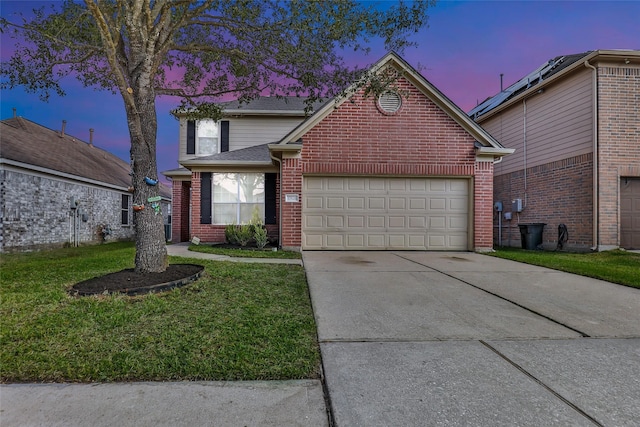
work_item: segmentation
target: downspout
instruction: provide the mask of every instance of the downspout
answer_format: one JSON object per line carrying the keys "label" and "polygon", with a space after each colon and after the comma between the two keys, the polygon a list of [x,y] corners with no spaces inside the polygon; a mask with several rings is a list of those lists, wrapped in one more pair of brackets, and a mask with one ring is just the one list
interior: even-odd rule
{"label": "downspout", "polygon": [[280,185],[279,192],[280,198],[278,206],[279,207],[278,214],[278,243],[281,248],[282,246],[282,193],[281,189],[282,185],[282,163],[281,159],[273,156],[271,150],[269,150],[269,154],[271,159],[277,162],[279,166],[279,177]]}
{"label": "downspout", "polygon": [[599,180],[598,155],[598,94],[597,69],[587,61],[584,62],[584,66],[593,70],[593,120],[593,245],[592,250],[598,250],[599,244],[599,234],[598,229],[599,215],[598,178]]}
{"label": "downspout", "polygon": [[523,99],[523,158],[524,166],[523,170],[524,174],[524,202],[523,209],[527,208],[527,124],[526,120],[527,112],[526,99]]}

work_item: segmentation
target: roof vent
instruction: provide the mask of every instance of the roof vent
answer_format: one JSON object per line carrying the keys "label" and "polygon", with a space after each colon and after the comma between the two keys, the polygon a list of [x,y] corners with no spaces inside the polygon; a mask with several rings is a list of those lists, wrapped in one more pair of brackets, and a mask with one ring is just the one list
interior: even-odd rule
{"label": "roof vent", "polygon": [[397,92],[393,91],[385,91],[379,96],[378,101],[379,106],[382,111],[386,113],[394,113],[398,111],[402,105],[402,101],[401,97]]}

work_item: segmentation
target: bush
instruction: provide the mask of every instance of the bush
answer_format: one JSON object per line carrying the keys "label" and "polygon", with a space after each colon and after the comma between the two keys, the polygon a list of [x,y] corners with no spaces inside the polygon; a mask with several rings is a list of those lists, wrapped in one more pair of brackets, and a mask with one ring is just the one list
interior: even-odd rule
{"label": "bush", "polygon": [[237,228],[235,224],[227,224],[224,231],[225,235],[226,242],[233,245],[238,244],[239,244],[238,236],[237,232]]}
{"label": "bush", "polygon": [[263,226],[254,225],[254,237],[256,244],[256,245],[259,249],[263,249],[266,245],[268,242],[268,236],[266,228]]}
{"label": "bush", "polygon": [[235,227],[236,229],[236,235],[238,243],[243,247],[246,246],[253,237],[253,226],[249,224],[243,224]]}

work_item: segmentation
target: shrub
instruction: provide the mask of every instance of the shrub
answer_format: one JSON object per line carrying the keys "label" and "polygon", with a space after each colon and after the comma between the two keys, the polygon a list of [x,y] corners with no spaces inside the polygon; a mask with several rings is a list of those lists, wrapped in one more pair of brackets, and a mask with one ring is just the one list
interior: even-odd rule
{"label": "shrub", "polygon": [[254,225],[254,238],[256,242],[256,246],[260,249],[263,249],[266,245],[268,241],[268,236],[266,228],[263,226]]}
{"label": "shrub", "polygon": [[244,224],[236,226],[236,235],[238,243],[243,247],[246,246],[253,237],[253,226],[249,224]]}
{"label": "shrub", "polygon": [[224,231],[225,235],[226,242],[230,244],[234,245],[239,243],[237,232],[237,228],[235,224],[227,224]]}

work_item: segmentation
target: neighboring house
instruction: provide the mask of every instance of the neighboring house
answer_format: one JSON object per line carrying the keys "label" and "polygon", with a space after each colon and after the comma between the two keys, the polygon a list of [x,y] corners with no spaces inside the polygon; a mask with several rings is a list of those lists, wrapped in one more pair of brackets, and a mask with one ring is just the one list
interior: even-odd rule
{"label": "neighboring house", "polygon": [[[60,131],[54,131],[19,116],[0,121],[0,181],[1,191],[0,252],[6,252],[31,250],[133,238],[134,234],[131,204],[132,195],[128,190],[131,184],[130,169],[128,164],[120,158],[93,145],[92,130],[89,144],[65,133],[65,121]],[[161,189],[163,214],[170,215],[170,190],[165,185]]]}
{"label": "neighboring house", "polygon": [[[640,249],[640,50],[599,50],[553,58],[508,88],[474,108],[469,114],[504,146],[516,149],[514,154],[495,166],[494,200],[503,203],[502,230],[498,229],[497,214],[495,237],[498,244],[520,246],[519,223],[545,223],[543,242],[550,247],[556,247],[559,224],[567,225],[570,246],[598,250],[618,248]],[[511,220],[504,220],[504,214],[511,215]],[[520,199],[521,212],[516,208]],[[503,242],[497,241],[500,234]]]}
{"label": "neighboring house", "polygon": [[331,100],[306,119],[300,101],[270,106],[264,104],[278,100],[263,98],[239,109],[226,106],[224,119],[217,123],[191,123],[181,118],[179,163],[185,168],[165,172],[173,181],[173,242],[184,241],[196,237],[209,242],[224,241],[224,225],[248,221],[256,208],[263,216],[271,234],[277,237],[283,248],[310,250],[384,250],[389,249],[450,250],[490,250],[492,246],[492,202],[494,162],[513,151],[505,148],[395,53],[390,53],[372,67],[372,73],[396,71],[399,77],[393,87],[377,96],[364,96],[364,88],[354,85],[346,91],[348,95]]}

